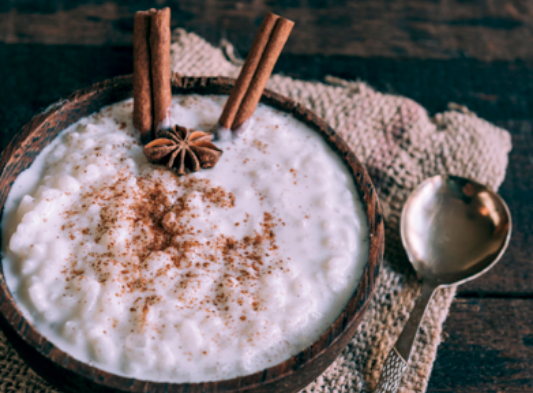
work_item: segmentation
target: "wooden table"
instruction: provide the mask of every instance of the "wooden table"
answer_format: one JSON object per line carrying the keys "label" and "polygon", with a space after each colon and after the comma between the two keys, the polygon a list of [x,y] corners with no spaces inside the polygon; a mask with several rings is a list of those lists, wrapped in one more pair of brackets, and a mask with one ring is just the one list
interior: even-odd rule
{"label": "wooden table", "polygon": [[459,103],[512,133],[513,145],[506,179],[500,191],[513,213],[514,227],[510,247],[500,264],[485,276],[460,288],[445,326],[445,339],[440,347],[428,388],[428,392],[533,392],[533,28],[533,1],[402,0],[393,2],[382,0],[359,2],[344,0],[260,0],[239,2],[216,0],[158,1],[12,0],[0,3],[0,147],[5,147],[12,135],[40,109],[75,90],[105,78],[132,72],[132,13],[139,9],[168,5],[172,8],[173,24],[197,32],[215,44],[225,37],[244,55],[265,12],[271,10],[295,21],[296,27],[277,66],[277,71],[300,78],[320,80],[330,74],[349,79],[362,79],[382,91],[405,95],[419,102],[432,113],[445,110],[448,102]]}

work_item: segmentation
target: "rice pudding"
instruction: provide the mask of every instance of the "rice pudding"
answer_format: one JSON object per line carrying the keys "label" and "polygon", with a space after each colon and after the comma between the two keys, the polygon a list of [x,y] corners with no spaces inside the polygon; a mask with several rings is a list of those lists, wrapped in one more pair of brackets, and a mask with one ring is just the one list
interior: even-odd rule
{"label": "rice pudding", "polygon": [[[318,134],[288,114],[260,104],[251,119],[251,125],[241,138],[215,142],[224,153],[215,167],[181,177],[162,166],[148,163],[131,120],[133,104],[131,99],[110,106],[71,125],[37,156],[32,166],[18,176],[7,199],[2,222],[4,274],[9,287],[27,319],[54,344],[77,359],[114,374],[147,380],[171,382],[196,382],[227,379],[250,374],[282,362],[314,342],[336,319],[356,288],[368,256],[368,231],[365,213],[348,170]],[[172,124],[207,131],[217,122],[227,97],[189,95],[172,98]]]}

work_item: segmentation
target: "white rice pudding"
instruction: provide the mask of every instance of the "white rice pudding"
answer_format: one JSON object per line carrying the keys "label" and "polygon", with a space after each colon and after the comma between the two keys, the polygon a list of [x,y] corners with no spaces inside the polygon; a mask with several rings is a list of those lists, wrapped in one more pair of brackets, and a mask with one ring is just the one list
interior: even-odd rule
{"label": "white rice pudding", "polygon": [[[227,379],[250,374],[282,362],[314,342],[338,316],[356,288],[368,255],[368,233],[366,217],[349,171],[318,134],[292,116],[260,104],[246,133],[238,140],[215,142],[224,153],[215,168],[180,177],[170,170],[147,162],[132,123],[132,99],[105,108],[71,125],[38,155],[34,163],[17,178],[7,199],[2,223],[4,267],[7,283],[28,320],[56,346],[80,360],[112,373],[151,381],[194,382]],[[198,130],[209,130],[216,123],[227,96],[173,96],[172,122]]]}

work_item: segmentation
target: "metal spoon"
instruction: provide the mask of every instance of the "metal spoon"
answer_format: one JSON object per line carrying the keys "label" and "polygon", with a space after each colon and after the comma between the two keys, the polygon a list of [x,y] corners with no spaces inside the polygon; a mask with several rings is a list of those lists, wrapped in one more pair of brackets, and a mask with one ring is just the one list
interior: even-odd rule
{"label": "metal spoon", "polygon": [[482,275],[497,263],[507,247],[511,232],[511,219],[509,210],[505,203],[496,193],[484,186],[468,179],[447,175],[431,177],[420,184],[410,196],[403,209],[401,219],[401,237],[409,258],[422,283],[421,292],[402,332],[384,364],[380,379],[374,393],[392,393],[396,392],[407,365],[415,337],[426,308],[435,290],[442,286],[458,285]]}

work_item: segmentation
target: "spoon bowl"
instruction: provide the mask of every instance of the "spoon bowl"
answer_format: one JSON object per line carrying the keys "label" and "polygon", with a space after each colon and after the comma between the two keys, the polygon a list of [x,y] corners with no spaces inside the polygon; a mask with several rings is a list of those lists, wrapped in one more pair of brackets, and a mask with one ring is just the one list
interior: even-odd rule
{"label": "spoon bowl", "polygon": [[508,245],[511,232],[511,218],[509,210],[504,201],[492,190],[472,180],[450,175],[440,175],[428,179],[421,183],[410,196],[403,208],[401,220],[401,237],[410,261],[422,282],[421,292],[402,331],[384,364],[380,379],[374,393],[395,393],[407,366],[418,328],[428,304],[436,289],[442,286],[458,285],[477,277],[484,273],[498,262]]}
{"label": "spoon bowl", "polygon": [[492,190],[474,181],[450,175],[432,177],[421,183],[411,195],[403,208],[401,220],[401,234],[403,243],[413,267],[423,280],[432,282],[437,285],[461,284],[482,274],[492,267],[499,259],[509,242],[511,229],[511,220],[509,211],[504,201]]}

